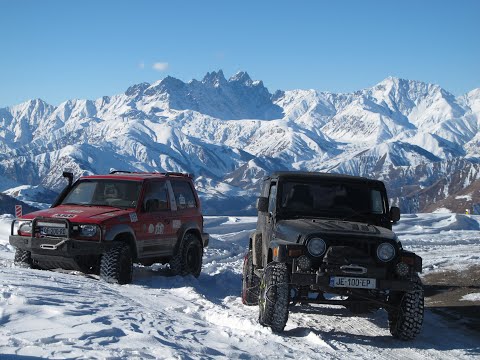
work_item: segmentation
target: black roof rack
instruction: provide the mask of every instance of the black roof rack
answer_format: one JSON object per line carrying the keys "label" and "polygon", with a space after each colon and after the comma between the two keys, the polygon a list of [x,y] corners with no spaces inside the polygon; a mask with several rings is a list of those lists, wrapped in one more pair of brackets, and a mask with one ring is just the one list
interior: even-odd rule
{"label": "black roof rack", "polygon": [[134,172],[123,170],[114,170],[109,173],[110,174],[124,173],[131,174],[150,174],[155,175],[155,174],[159,175],[170,176],[179,176],[188,177],[193,179],[194,178],[194,174],[189,173],[173,172]]}
{"label": "black roof rack", "polygon": [[111,170],[109,174],[124,173],[132,173],[131,171],[119,170],[113,170],[112,172]]}

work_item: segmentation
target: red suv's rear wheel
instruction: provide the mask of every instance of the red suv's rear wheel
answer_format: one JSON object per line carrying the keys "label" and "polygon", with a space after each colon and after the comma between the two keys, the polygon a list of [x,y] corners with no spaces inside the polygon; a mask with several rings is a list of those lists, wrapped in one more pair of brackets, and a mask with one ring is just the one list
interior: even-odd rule
{"label": "red suv's rear wheel", "polygon": [[187,233],[184,237],[177,252],[171,260],[170,263],[170,267],[173,274],[184,276],[190,274],[196,277],[200,275],[202,263],[203,250],[199,239],[193,233]]}

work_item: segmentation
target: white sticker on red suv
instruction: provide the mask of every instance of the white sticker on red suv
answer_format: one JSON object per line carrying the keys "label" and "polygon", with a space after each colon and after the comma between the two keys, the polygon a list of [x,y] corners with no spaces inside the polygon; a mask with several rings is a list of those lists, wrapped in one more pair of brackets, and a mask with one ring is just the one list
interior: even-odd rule
{"label": "white sticker on red suv", "polygon": [[132,223],[135,222],[139,221],[138,220],[137,214],[135,213],[129,213],[129,216]]}
{"label": "white sticker on red suv", "polygon": [[164,224],[162,223],[157,223],[155,227],[155,234],[163,234],[164,232]]}
{"label": "white sticker on red suv", "polygon": [[172,224],[173,229],[179,229],[181,226],[181,220],[174,220],[173,219]]}

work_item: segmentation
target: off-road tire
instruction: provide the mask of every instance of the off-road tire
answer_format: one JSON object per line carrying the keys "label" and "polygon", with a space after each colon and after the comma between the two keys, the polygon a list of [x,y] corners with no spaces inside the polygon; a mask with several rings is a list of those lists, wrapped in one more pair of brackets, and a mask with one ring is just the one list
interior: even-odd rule
{"label": "off-road tire", "polygon": [[289,303],[289,278],[287,265],[284,263],[278,263],[272,262],[267,265],[260,283],[259,294],[259,323],[264,326],[270,326],[273,332],[282,332],[284,329],[288,319],[289,311],[288,307]]}
{"label": "off-road tire", "polygon": [[184,276],[191,274],[195,277],[199,276],[201,271],[202,265],[203,249],[200,240],[193,233],[187,233],[184,237],[176,254],[172,258],[169,263],[172,274]]}
{"label": "off-road tire", "polygon": [[412,280],[415,282],[415,290],[396,295],[394,302],[399,306],[396,308],[388,310],[388,322],[390,331],[393,337],[403,340],[410,340],[416,337],[420,332],[422,327],[424,314],[424,291],[420,279],[416,278]]}
{"label": "off-road tire", "polygon": [[130,246],[127,243],[119,242],[115,244],[102,255],[100,266],[100,278],[107,282],[111,283],[122,284],[120,285],[131,283],[133,272],[133,264]]}
{"label": "off-road tire", "polygon": [[253,256],[252,250],[249,250],[246,254],[244,258],[243,268],[242,287],[242,304],[249,306],[258,305],[260,278],[254,273]]}
{"label": "off-road tire", "polygon": [[17,248],[16,249],[14,257],[14,265],[25,268],[32,268],[32,264],[33,264],[31,256],[31,252]]}

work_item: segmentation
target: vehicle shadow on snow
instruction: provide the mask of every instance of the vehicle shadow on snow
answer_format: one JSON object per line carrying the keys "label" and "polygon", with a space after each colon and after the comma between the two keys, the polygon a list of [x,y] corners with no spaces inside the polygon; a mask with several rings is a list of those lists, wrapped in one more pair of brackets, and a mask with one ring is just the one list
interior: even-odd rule
{"label": "vehicle shadow on snow", "polygon": [[385,327],[387,317],[386,312],[380,310],[370,313],[362,315],[358,315],[354,314],[349,310],[341,306],[330,306],[291,306],[289,309],[290,313],[306,314],[328,316],[349,318],[356,317],[367,319],[374,324],[379,327]]}
{"label": "vehicle shadow on snow", "polygon": [[[335,330],[329,326],[329,330],[321,330],[322,324],[320,323],[316,324],[311,327],[302,326],[287,330],[282,335],[290,337],[304,337],[311,333],[313,333],[326,342],[333,348],[335,342],[360,345],[362,346],[367,345],[388,349],[403,349],[407,347],[422,350],[428,350],[433,349],[443,351],[462,349],[471,354],[480,354],[480,346],[469,340],[465,340],[459,331],[439,324],[437,320],[429,321],[434,316],[429,309],[425,311],[425,320],[421,333],[414,339],[410,341],[404,341],[396,339],[389,335],[382,336],[365,333],[361,334]],[[341,317],[347,318],[354,317],[359,317],[368,320],[373,324],[388,331],[387,314],[385,310],[379,310],[371,314],[363,315],[354,315],[347,309],[339,307],[294,307],[290,308],[290,313],[309,314],[316,314],[324,316]],[[335,323],[342,320],[334,319]]]}
{"label": "vehicle shadow on snow", "polygon": [[136,268],[134,275],[133,284],[154,289],[170,289],[186,287],[191,287],[200,295],[214,304],[222,304],[225,298],[232,296],[239,297],[241,292],[242,275],[229,269],[225,269],[220,273],[212,275],[203,273],[197,278],[190,276],[183,277],[172,275],[168,268],[157,269],[153,269],[149,267],[143,268]]}
{"label": "vehicle shadow on snow", "polygon": [[428,310],[436,314],[441,316],[448,321],[453,323],[457,327],[464,327],[472,331],[476,332],[476,337],[480,332],[480,305],[462,306],[457,306],[453,305],[449,306],[441,305],[443,306],[429,306]]}

